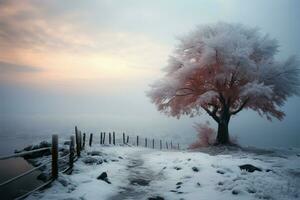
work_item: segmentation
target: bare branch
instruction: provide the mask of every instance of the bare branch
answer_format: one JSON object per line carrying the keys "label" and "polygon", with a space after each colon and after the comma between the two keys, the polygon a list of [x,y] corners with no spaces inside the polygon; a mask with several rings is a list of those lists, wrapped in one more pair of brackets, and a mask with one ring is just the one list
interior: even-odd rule
{"label": "bare branch", "polygon": [[219,97],[218,98],[224,107],[226,104],[226,102],[224,97],[222,93],[220,91],[219,93]]}
{"label": "bare branch", "polygon": [[186,87],[181,88],[177,89],[176,93],[177,92],[181,90],[189,90],[194,92],[194,90],[190,88]]}
{"label": "bare branch", "polygon": [[219,119],[217,115],[216,116],[216,111],[210,111],[209,109],[204,106],[201,107],[215,120],[218,124],[220,120]]}
{"label": "bare branch", "polygon": [[194,93],[187,93],[185,94],[175,94],[175,96],[180,96],[178,97],[182,96],[185,96],[194,95]]}
{"label": "bare branch", "polygon": [[240,106],[237,110],[230,112],[231,115],[235,115],[236,114],[242,110],[249,100],[249,98],[247,98]]}

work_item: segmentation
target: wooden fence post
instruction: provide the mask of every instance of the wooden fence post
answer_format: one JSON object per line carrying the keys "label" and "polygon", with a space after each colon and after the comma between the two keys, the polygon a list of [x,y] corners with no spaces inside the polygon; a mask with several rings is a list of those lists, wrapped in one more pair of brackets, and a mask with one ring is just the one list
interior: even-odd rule
{"label": "wooden fence post", "polygon": [[152,141],[152,147],[154,150],[154,138]]}
{"label": "wooden fence post", "polygon": [[100,134],[100,144],[102,144],[102,131]]}
{"label": "wooden fence post", "polygon": [[76,146],[76,152],[78,157],[80,157],[80,148],[79,133],[76,125],[75,127],[75,132]]}
{"label": "wooden fence post", "polygon": [[115,132],[113,132],[113,145],[115,145]]}
{"label": "wooden fence post", "polygon": [[111,144],[112,140],[111,133],[109,131],[109,144]]}
{"label": "wooden fence post", "polygon": [[86,133],[83,133],[83,141],[82,148],[85,149],[85,145],[86,137]]}
{"label": "wooden fence post", "polygon": [[58,135],[54,134],[56,135],[52,135],[52,153],[51,151],[52,157],[52,178],[55,179],[58,177]]}
{"label": "wooden fence post", "polygon": [[179,144],[178,142],[178,151],[180,149]]}
{"label": "wooden fence post", "polygon": [[136,144],[138,147],[139,143],[139,136],[137,136],[136,140]]}
{"label": "wooden fence post", "polygon": [[162,148],[162,140],[160,140],[160,151]]}
{"label": "wooden fence post", "polygon": [[130,143],[129,142],[129,136],[127,136],[127,139],[126,144]]}
{"label": "wooden fence post", "polygon": [[125,133],[123,133],[123,144],[125,144]]}
{"label": "wooden fence post", "polygon": [[168,150],[168,144],[166,140],[166,147]]}
{"label": "wooden fence post", "polygon": [[147,138],[145,138],[145,147],[147,147]]}
{"label": "wooden fence post", "polygon": [[90,148],[92,146],[93,134],[94,133],[90,133],[89,144]]}
{"label": "wooden fence post", "polygon": [[70,146],[69,151],[70,155],[69,156],[69,166],[71,170],[73,168],[74,158],[74,136],[71,136],[70,139],[70,144],[69,148]]}
{"label": "wooden fence post", "polygon": [[105,144],[105,139],[106,133],[104,131],[103,135],[104,133],[103,138],[102,144]]}
{"label": "wooden fence post", "polygon": [[82,149],[82,135],[80,130],[79,132],[79,142],[80,152]]}
{"label": "wooden fence post", "polygon": [[171,144],[170,149],[173,149],[173,145],[171,140]]}

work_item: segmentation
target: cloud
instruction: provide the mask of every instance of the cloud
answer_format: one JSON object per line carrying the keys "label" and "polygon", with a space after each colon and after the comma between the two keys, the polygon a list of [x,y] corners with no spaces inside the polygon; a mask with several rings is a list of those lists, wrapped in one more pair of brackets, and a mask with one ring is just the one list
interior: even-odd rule
{"label": "cloud", "polygon": [[2,61],[0,61],[0,72],[1,74],[16,73],[33,73],[42,71],[42,69],[40,68],[35,67],[26,65],[15,64]]}
{"label": "cloud", "polygon": [[[58,81],[68,82],[75,79],[96,80],[96,79],[111,85],[118,85],[131,82],[144,82],[157,75],[161,67],[165,65],[170,47],[157,38],[142,31],[131,30],[127,27],[121,26],[125,12],[121,17],[111,16],[122,8],[109,8],[108,16],[100,15],[97,9],[106,10],[103,8],[105,1],[99,5],[81,4],[77,2],[71,5],[72,9],[68,8],[66,4],[56,1],[45,1],[46,5],[33,0],[20,2],[13,0],[0,4],[0,60],[5,61],[10,64],[5,64],[1,63],[1,73],[9,74],[11,76],[0,76],[5,81],[15,82],[21,80],[25,82],[36,83],[52,84]],[[37,72],[39,66],[43,66],[43,73],[28,73],[31,72]],[[86,13],[91,7],[93,12]],[[11,63],[18,63],[19,66],[15,66]]]}
{"label": "cloud", "polygon": [[33,1],[20,1],[22,2],[11,0],[13,1],[3,1],[0,5],[0,51],[4,51],[6,49],[14,50],[23,49],[32,49],[42,51],[52,49],[76,50],[77,49],[84,48],[90,44],[89,41],[78,33],[80,28],[80,24],[77,25],[76,20],[72,16],[71,18],[72,13],[60,11],[61,12],[55,11],[56,15],[54,15],[50,12],[58,9],[60,4],[52,5],[51,9],[47,9],[44,5]]}

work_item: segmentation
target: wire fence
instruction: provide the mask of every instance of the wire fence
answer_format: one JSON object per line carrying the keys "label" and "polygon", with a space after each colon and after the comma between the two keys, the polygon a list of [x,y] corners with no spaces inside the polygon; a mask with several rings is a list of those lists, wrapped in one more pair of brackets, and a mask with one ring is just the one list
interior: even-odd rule
{"label": "wire fence", "polygon": [[[63,156],[59,156],[58,135],[52,135],[52,140],[51,147],[42,148],[9,155],[2,156],[1,155],[0,160],[4,160],[12,158],[21,157],[28,156],[26,155],[31,155],[38,152],[48,151],[51,150],[51,158],[43,163],[29,170],[9,179],[1,183],[0,184],[0,188],[5,186],[18,180],[46,166],[51,164],[51,166],[49,174],[51,174],[50,178],[41,185],[40,185],[32,190],[27,192],[16,198],[14,199],[23,199],[34,192],[43,188],[49,185],[58,177],[59,171],[59,161],[61,161],[67,158],[68,158],[68,163],[65,169],[59,172],[61,173],[66,173],[71,170],[72,170],[75,159],[78,155],[75,156],[74,151],[75,153],[74,146],[74,136],[70,136],[69,152]],[[75,137],[79,140],[77,126],[76,128],[75,135],[78,137]],[[79,147],[79,151],[83,150],[81,149],[83,148]]]}
{"label": "wire fence", "polygon": [[103,145],[126,145],[156,149],[163,150],[163,149],[172,150],[180,150],[180,144],[172,140],[159,139],[155,138],[136,135],[127,134],[123,132],[118,134],[114,132],[101,132],[97,134],[90,133],[88,136],[86,133],[83,133],[83,144],[87,143],[85,142],[86,138],[89,137],[88,139],[89,143],[89,147],[96,143]]}
{"label": "wire fence", "polygon": [[[51,147],[46,147],[24,152],[1,156],[0,160],[5,160],[10,158],[23,157],[34,153],[46,151],[50,150],[51,154],[51,158],[43,163],[29,170],[7,180],[1,183],[0,184],[0,188],[5,186],[22,178],[46,166],[51,164],[51,170],[47,173],[51,174],[50,178],[40,185],[32,190],[25,193],[14,199],[23,199],[34,192],[42,189],[51,184],[54,180],[58,178],[59,173],[65,173],[70,174],[72,171],[74,163],[81,155],[82,150],[88,145],[91,147],[94,144],[99,144],[104,147],[110,145],[121,145],[142,147],[156,149],[179,150],[180,148],[179,142],[175,144],[172,140],[166,140],[158,139],[147,137],[142,137],[138,135],[127,135],[123,132],[124,133],[117,134],[114,132],[100,132],[99,134],[95,134],[91,133],[88,135],[85,133],[82,134],[80,130],[75,125],[75,137],[72,135],[69,142],[69,149],[68,153],[64,155],[59,157],[58,135],[52,135],[52,140]],[[59,161],[61,161],[65,166],[59,166]],[[64,168],[63,170],[59,171],[60,168]],[[88,138],[88,144],[86,143]]]}

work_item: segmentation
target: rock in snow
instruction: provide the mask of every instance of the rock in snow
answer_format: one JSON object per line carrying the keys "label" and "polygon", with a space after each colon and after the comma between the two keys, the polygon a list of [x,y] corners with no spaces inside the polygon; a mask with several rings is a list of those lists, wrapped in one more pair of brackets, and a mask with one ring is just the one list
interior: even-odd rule
{"label": "rock in snow", "polygon": [[216,172],[220,174],[225,174],[225,171],[221,170],[217,170]]}
{"label": "rock in snow", "polygon": [[95,164],[101,164],[104,162],[100,159],[97,159],[93,157],[84,157],[82,161],[86,164],[90,165]]}
{"label": "rock in snow", "polygon": [[199,169],[196,167],[192,167],[192,170],[195,172],[199,172]]}
{"label": "rock in snow", "polygon": [[105,172],[101,173],[97,178],[98,180],[102,180],[108,183],[108,184],[112,184],[111,183],[108,179],[107,173]]}
{"label": "rock in snow", "polygon": [[159,196],[155,196],[157,197],[151,197],[147,199],[149,200],[164,200],[164,198]]}
{"label": "rock in snow", "polygon": [[92,152],[88,152],[87,154],[93,156],[102,156],[103,154],[99,151],[90,151]]}
{"label": "rock in snow", "polygon": [[182,182],[177,182],[176,185],[182,185]]}
{"label": "rock in snow", "polygon": [[233,190],[232,191],[233,196],[234,195],[238,195],[240,192],[240,191],[235,189]]}
{"label": "rock in snow", "polygon": [[250,164],[243,164],[245,165],[241,165],[238,167],[242,170],[245,170],[252,173],[252,172],[257,171],[263,171],[261,169]]}
{"label": "rock in snow", "polygon": [[[46,141],[43,141],[38,144],[36,145],[30,145],[26,147],[22,150],[21,151],[17,150],[15,150],[15,153],[19,153],[27,151],[35,150],[48,147],[51,147],[51,143],[50,143]],[[25,159],[31,159],[38,158],[43,156],[47,156],[51,154],[51,150],[49,149],[45,149],[47,150],[35,152],[21,156]]]}

